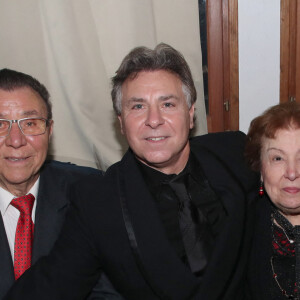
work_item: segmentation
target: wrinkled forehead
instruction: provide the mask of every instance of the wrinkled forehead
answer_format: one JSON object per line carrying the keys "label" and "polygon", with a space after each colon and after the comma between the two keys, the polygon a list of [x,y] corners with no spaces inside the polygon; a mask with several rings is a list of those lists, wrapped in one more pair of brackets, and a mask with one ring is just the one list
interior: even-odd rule
{"label": "wrinkled forehead", "polygon": [[14,116],[23,117],[38,116],[47,117],[47,109],[46,105],[41,97],[35,91],[30,88],[19,88],[14,90],[8,91],[0,89],[0,116],[3,118],[10,116],[10,117]]}
{"label": "wrinkled forehead", "polygon": [[300,120],[297,120],[292,117],[288,117],[290,118],[284,118],[273,120],[269,120],[269,122],[262,128],[263,132],[262,137],[271,138],[276,138],[276,137],[280,131],[285,130],[295,130],[300,128]]}
{"label": "wrinkled forehead", "polygon": [[122,88],[122,101],[133,96],[139,98],[156,93],[162,95],[167,94],[165,95],[171,94],[176,95],[179,97],[183,96],[182,82],[178,76],[170,72],[163,70],[157,70],[153,71],[142,71],[138,73],[133,77],[129,78],[123,83]]}
{"label": "wrinkled forehead", "polygon": [[273,145],[277,145],[282,144],[283,148],[288,147],[291,143],[296,143],[300,144],[300,127],[296,126],[288,126],[290,127],[286,127],[277,129],[271,137],[267,137],[266,135],[263,135],[261,141],[262,148],[264,148],[267,146]]}

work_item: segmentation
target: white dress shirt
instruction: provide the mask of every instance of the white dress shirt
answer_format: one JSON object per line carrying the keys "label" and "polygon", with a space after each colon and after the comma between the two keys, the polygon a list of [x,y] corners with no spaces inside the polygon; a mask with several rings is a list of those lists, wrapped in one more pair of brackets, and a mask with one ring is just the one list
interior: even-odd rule
{"label": "white dress shirt", "polygon": [[[16,197],[12,194],[4,189],[0,187],[0,208],[8,241],[10,249],[13,263],[14,261],[14,255],[15,235],[18,221],[20,213],[18,209],[11,205],[10,206],[10,202]],[[35,197],[32,213],[32,218],[34,224],[35,220],[36,200],[38,195],[39,177],[38,179],[30,190],[29,192]]]}

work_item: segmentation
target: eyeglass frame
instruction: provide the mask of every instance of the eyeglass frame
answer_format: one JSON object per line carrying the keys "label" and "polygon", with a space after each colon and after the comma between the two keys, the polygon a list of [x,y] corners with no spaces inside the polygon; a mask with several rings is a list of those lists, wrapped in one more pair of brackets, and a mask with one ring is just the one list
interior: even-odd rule
{"label": "eyeglass frame", "polygon": [[[13,120],[5,119],[0,119],[0,123],[2,121],[7,121],[10,123],[7,134],[2,136],[0,134],[0,138],[3,137],[7,137],[10,133],[12,126],[13,123],[17,123],[18,125],[18,127],[23,135],[26,136],[36,136],[44,134],[46,131],[46,129],[49,125],[51,121],[51,120],[40,117],[29,117],[27,118],[17,119]],[[22,129],[20,125],[20,122],[26,120],[32,120],[31,119],[36,120],[38,120],[36,119],[45,121],[46,127],[45,125],[45,130],[43,133],[35,134],[25,134]]]}

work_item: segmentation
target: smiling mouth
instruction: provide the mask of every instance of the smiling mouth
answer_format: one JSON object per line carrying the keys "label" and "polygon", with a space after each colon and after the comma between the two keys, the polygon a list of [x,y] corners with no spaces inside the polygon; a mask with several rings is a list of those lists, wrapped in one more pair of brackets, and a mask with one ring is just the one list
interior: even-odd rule
{"label": "smiling mouth", "polygon": [[14,162],[23,161],[27,159],[27,157],[23,158],[17,158],[7,157],[6,159],[9,161]]}
{"label": "smiling mouth", "polygon": [[150,138],[146,138],[146,140],[151,141],[160,141],[166,139],[166,137],[148,137]]}
{"label": "smiling mouth", "polygon": [[287,187],[283,189],[284,191],[292,194],[297,193],[300,191],[300,189],[296,187]]}

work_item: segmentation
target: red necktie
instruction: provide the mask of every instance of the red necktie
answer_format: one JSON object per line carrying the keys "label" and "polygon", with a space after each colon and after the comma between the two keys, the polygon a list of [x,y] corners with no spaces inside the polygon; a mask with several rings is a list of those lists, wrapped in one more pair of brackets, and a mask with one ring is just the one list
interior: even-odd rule
{"label": "red necktie", "polygon": [[14,271],[16,281],[31,265],[31,255],[32,249],[33,233],[34,225],[32,221],[31,216],[34,201],[35,197],[31,194],[29,194],[18,198],[14,198],[11,202],[11,205],[18,209],[20,211],[20,215],[18,220],[15,238],[14,255]]}

